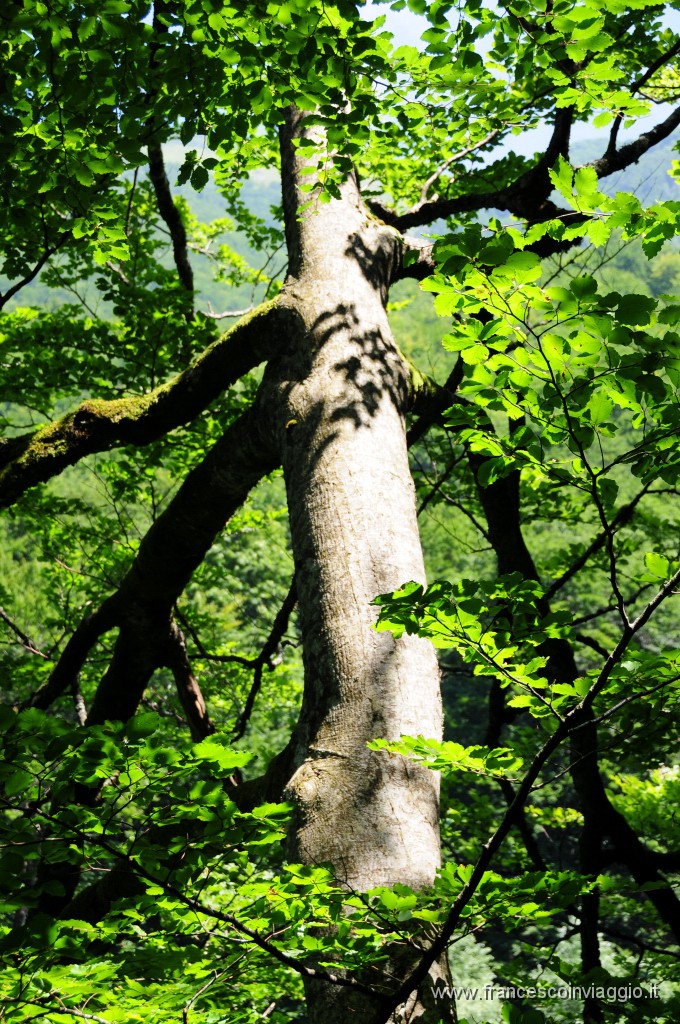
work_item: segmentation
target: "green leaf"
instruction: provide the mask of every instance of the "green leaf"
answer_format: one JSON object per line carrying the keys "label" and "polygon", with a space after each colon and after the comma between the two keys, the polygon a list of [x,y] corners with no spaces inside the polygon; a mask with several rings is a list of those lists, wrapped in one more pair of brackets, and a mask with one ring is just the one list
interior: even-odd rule
{"label": "green leaf", "polygon": [[610,417],[613,410],[614,404],[608,392],[604,390],[599,390],[593,394],[588,404],[591,422],[597,425],[606,422]]}
{"label": "green leaf", "polygon": [[461,349],[461,357],[466,364],[470,365],[474,365],[485,362],[489,357],[489,350],[485,345],[479,344]]}
{"label": "green leaf", "polygon": [[12,773],[4,782],[5,792],[7,796],[12,796],[16,795],[24,790],[34,783],[34,777],[31,773],[21,769],[15,769]]}
{"label": "green leaf", "polygon": [[223,773],[230,774],[236,769],[245,766],[251,758],[250,754],[246,752],[232,749],[219,743],[219,741],[212,739],[206,739],[195,745],[192,751],[195,760],[208,762],[218,767]]}
{"label": "green leaf", "polygon": [[669,578],[672,573],[669,559],[664,556],[654,552],[647,552],[644,557],[645,564],[652,575],[659,578],[664,579]]}
{"label": "green leaf", "polygon": [[578,169],[574,176],[574,187],[579,208],[585,211],[589,211],[597,207],[604,198],[598,190],[598,180],[596,171],[591,167],[586,166]]}
{"label": "green leaf", "polygon": [[198,165],[191,173],[190,179],[192,187],[197,191],[201,191],[207,184],[209,180],[209,171],[202,165]]}
{"label": "green leaf", "polygon": [[148,736],[152,734],[158,729],[160,724],[158,716],[152,712],[138,712],[128,723],[126,729],[127,736],[133,739],[140,739]]}
{"label": "green leaf", "polygon": [[606,220],[592,220],[588,223],[587,230],[588,237],[593,244],[598,247],[604,245],[608,241],[611,234],[611,224]]}
{"label": "green leaf", "polygon": [[492,272],[492,278],[507,278],[516,279],[518,283],[524,283],[536,280],[540,277],[542,270],[540,258],[533,252],[516,252],[511,255],[502,266],[496,267]]}
{"label": "green leaf", "polygon": [[572,203],[574,173],[570,163],[560,156],[555,166],[549,172],[550,179],[553,185],[570,204]]}
{"label": "green leaf", "polygon": [[584,275],[573,279],[570,285],[570,289],[573,295],[578,299],[586,298],[597,293],[597,282],[592,275]]}
{"label": "green leaf", "polygon": [[638,294],[626,294],[620,298],[617,308],[617,320],[624,325],[633,326],[641,326],[649,324],[656,305],[655,298]]}

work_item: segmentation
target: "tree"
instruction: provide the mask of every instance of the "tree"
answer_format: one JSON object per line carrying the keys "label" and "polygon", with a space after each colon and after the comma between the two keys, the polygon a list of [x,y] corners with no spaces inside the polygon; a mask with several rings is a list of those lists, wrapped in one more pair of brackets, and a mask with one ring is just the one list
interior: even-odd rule
{"label": "tree", "polygon": [[[521,4],[505,11],[443,3],[407,5],[426,17],[425,48],[393,47],[380,22],[365,22],[353,3],[14,3],[3,14],[3,136],[11,139],[3,166],[5,308],[41,274],[41,281],[78,290],[82,281],[95,286],[79,301],[47,312],[7,311],[5,346],[10,368],[0,449],[2,506],[17,505],[22,531],[47,516],[51,544],[69,544],[56,518],[68,504],[104,568],[81,588],[48,652],[32,643],[8,593],[3,619],[30,658],[15,659],[12,698],[22,712],[4,709],[9,906],[18,910],[4,947],[10,968],[7,1020],[20,1014],[85,1017],[88,1003],[73,981],[80,928],[95,958],[127,915],[167,937],[135,945],[118,977],[157,976],[145,960],[172,932],[198,966],[186,1020],[208,975],[194,921],[211,919],[254,951],[257,985],[264,966],[296,971],[304,979],[309,1020],[455,1020],[455,1003],[435,996],[448,979],[447,945],[465,912],[485,895],[515,906],[524,885],[568,913],[577,899],[583,975],[600,968],[600,882],[608,856],[644,888],[664,927],[678,938],[678,904],[665,874],[677,867],[677,852],[648,847],[608,795],[598,765],[597,728],[633,701],[674,692],[676,660],[631,645],[678,583],[672,552],[652,552],[637,590],[623,593],[628,551],[619,541],[660,478],[674,490],[674,460],[667,455],[677,427],[673,326],[678,306],[660,299],[600,292],[592,276],[539,287],[542,258],[566,259],[584,238],[602,247],[614,231],[640,239],[648,254],[674,235],[678,203],[660,203],[646,211],[634,197],[601,193],[599,183],[636,161],[680,124],[680,108],[661,114],[655,126],[620,144],[621,127],[677,93],[678,36],[662,24],[663,7]],[[210,739],[214,731],[193,662],[211,660],[196,624],[201,614],[181,602],[217,538],[239,512],[251,490],[283,467],[295,579],[258,655],[217,654],[219,661],[253,670],[253,683],[233,729],[242,735],[297,601],[305,679],[298,724],[262,776],[240,779],[244,755]],[[256,247],[287,252],[285,279],[220,335],[213,315],[200,310],[191,250],[209,251],[222,226],[204,228],[175,200],[165,167],[164,146],[177,138],[188,150],[177,179],[201,191],[213,174],[229,212]],[[426,584],[408,454],[428,433],[460,446],[468,467],[447,455],[435,493],[446,496],[446,479],[472,486],[500,579],[489,583]],[[455,882],[443,872],[435,908],[416,893],[431,891],[439,865],[438,777],[431,767],[498,777],[509,808],[471,867]],[[525,816],[525,804],[547,762],[567,744],[583,818],[576,871],[554,880]],[[445,383],[430,381],[399,351],[386,312],[390,289],[401,279],[425,280],[441,315],[453,320],[444,347],[460,353]],[[432,639],[485,669],[492,713],[483,749],[443,746],[439,670]],[[612,636],[589,638],[601,665],[576,660],[571,623],[550,602],[583,569],[603,558],[617,622]],[[589,529],[556,570],[543,572],[523,535],[520,487],[531,504],[568,497],[569,516]],[[171,674],[196,747],[180,753],[138,711],[154,675]],[[283,196],[280,225],[250,214],[240,198],[240,186],[256,168],[278,168]],[[117,522],[105,507],[47,486],[89,456],[116,450],[98,462]],[[526,854],[545,877],[509,886],[489,872],[491,861],[515,825],[526,843]],[[518,752],[500,749],[501,730],[521,709],[540,723],[541,742],[525,742],[530,766],[515,788]],[[286,847],[293,866],[263,885],[253,875],[259,847],[281,839],[280,805],[293,808]],[[572,127],[593,118],[609,130],[600,157],[574,172],[569,160]],[[518,129],[549,124],[546,150],[532,158],[496,153]],[[642,483],[617,505],[617,467],[629,467]],[[239,283],[255,275],[223,250],[220,274]],[[45,713],[69,692],[80,724]],[[516,226],[481,223],[481,211],[511,213]],[[602,999],[586,996],[584,1019],[604,1020]],[[439,242],[407,234],[447,221]],[[168,238],[174,269],[158,258]]]}

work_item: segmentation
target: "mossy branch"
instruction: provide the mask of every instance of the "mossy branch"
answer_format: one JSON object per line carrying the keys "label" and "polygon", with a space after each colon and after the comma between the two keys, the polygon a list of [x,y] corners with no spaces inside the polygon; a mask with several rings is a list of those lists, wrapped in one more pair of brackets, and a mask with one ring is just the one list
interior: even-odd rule
{"label": "mossy branch", "polygon": [[295,311],[278,300],[272,300],[259,306],[211,345],[180,374],[147,394],[112,400],[86,400],[62,418],[31,433],[0,442],[0,507],[10,506],[29,488],[50,479],[89,454],[125,444],[142,446],[191,421],[222,393],[250,370],[269,358],[298,327],[299,318]]}

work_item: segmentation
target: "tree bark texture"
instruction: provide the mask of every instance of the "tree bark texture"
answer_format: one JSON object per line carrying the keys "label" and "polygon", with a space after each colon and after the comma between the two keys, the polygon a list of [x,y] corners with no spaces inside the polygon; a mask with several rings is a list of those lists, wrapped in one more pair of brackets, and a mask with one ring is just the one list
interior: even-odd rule
{"label": "tree bark texture", "polygon": [[[299,191],[301,161],[292,139],[306,128],[293,111],[282,134],[284,206],[291,264],[284,300],[293,304],[305,325],[300,337],[280,359],[270,364],[266,385],[272,392],[273,423],[286,479],[304,650],[305,683],[302,709],[291,752],[292,769],[286,793],[296,807],[290,857],[308,863],[331,863],[340,882],[360,891],[401,882],[418,889],[432,884],[439,862],[438,775],[403,758],[367,750],[366,742],[377,737],[397,738],[402,734],[441,737],[442,723],[438,664],[433,646],[425,639],[375,632],[373,598],[410,580],[425,581],[416,517],[414,488],[408,465],[404,420],[410,376],[390,332],[385,309],[388,287],[400,261],[400,236],[368,214],[352,177],[343,184],[340,198],[324,204],[315,199],[300,215],[297,210],[309,195]],[[309,1022],[371,1019],[365,997],[313,982],[308,990]],[[394,982],[404,980],[406,961]]]}

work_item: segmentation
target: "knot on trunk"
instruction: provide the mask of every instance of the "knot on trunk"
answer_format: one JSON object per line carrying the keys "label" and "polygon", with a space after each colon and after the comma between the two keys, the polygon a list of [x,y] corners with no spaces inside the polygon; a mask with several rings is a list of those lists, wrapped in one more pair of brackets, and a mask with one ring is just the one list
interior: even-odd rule
{"label": "knot on trunk", "polygon": [[389,288],[397,276],[401,262],[401,236],[396,229],[376,221],[371,221],[365,228],[350,235],[345,252],[346,257],[354,260],[359,266],[365,278],[380,294],[383,305],[387,302]]}

